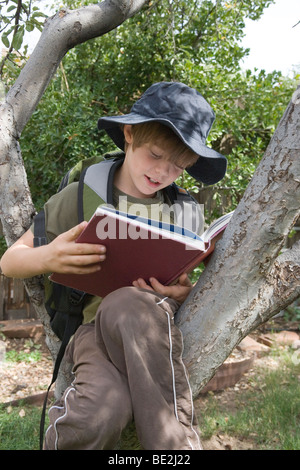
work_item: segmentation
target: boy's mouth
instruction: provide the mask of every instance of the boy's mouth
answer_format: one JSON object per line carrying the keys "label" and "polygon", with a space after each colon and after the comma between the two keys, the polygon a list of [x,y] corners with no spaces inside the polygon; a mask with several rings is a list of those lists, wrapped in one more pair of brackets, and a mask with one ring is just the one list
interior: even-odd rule
{"label": "boy's mouth", "polygon": [[145,174],[146,178],[151,185],[155,186],[159,186],[161,184],[160,181],[154,179],[146,175]]}

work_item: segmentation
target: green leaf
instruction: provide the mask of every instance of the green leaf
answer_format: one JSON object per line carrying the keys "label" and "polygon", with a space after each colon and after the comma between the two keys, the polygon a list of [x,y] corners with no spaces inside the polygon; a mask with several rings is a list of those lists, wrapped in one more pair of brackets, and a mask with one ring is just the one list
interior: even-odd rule
{"label": "green leaf", "polygon": [[1,38],[2,42],[6,48],[9,48],[10,46],[10,42],[6,34],[3,34]]}
{"label": "green leaf", "polygon": [[33,31],[35,26],[33,26],[35,25],[29,22],[27,22],[26,27],[26,31],[30,32]]}
{"label": "green leaf", "polygon": [[11,60],[7,60],[9,61],[6,61],[6,66],[10,71],[14,73],[18,72],[19,69],[18,68]]}
{"label": "green leaf", "polygon": [[16,9],[17,6],[15,5],[10,5],[12,6],[8,7],[7,12],[9,12]]}
{"label": "green leaf", "polygon": [[13,39],[12,44],[15,50],[17,51],[21,48],[24,36],[24,26],[21,26],[18,30]]}
{"label": "green leaf", "polygon": [[32,14],[32,18],[43,17],[43,18],[47,18],[47,15],[42,12],[38,11],[37,11]]}

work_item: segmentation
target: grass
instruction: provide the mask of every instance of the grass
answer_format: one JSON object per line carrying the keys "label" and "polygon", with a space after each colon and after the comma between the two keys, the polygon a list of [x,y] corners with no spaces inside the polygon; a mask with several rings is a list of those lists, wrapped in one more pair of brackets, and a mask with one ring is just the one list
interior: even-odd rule
{"label": "grass", "polygon": [[21,351],[11,350],[6,353],[6,361],[9,362],[23,362],[30,363],[37,362],[41,359],[42,355],[40,351],[35,351],[27,352]]}
{"label": "grass", "polygon": [[296,361],[292,350],[277,353],[278,368],[275,370],[261,369],[252,380],[251,387],[239,395],[236,412],[228,411],[213,394],[208,401],[206,409],[201,414],[200,428],[204,439],[208,438],[217,433],[224,433],[230,436],[249,439],[253,442],[256,449],[269,450],[300,450],[300,364]]}
{"label": "grass", "polygon": [[42,358],[42,354],[40,350],[41,346],[42,345],[34,343],[30,338],[24,344],[24,350],[18,351],[14,349],[5,352],[5,361],[10,362],[20,362],[31,363],[38,362]]}
{"label": "grass", "polygon": [[41,408],[33,406],[7,407],[0,405],[0,450],[38,450],[39,446],[39,425],[41,414]]}

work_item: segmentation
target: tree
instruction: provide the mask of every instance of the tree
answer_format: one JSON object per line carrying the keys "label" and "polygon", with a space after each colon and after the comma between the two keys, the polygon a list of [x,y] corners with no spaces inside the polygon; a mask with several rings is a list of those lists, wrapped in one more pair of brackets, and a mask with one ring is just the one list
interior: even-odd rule
{"label": "tree", "polygon": [[[300,147],[296,138],[299,127],[299,112],[300,100],[298,90],[293,96],[261,163],[236,211],[233,219],[220,242],[210,262],[190,296],[180,310],[176,320],[184,335],[185,347],[185,358],[191,377],[193,393],[197,394],[239,341],[255,327],[292,302],[299,294],[299,245],[295,245],[291,250],[279,255],[284,240],[299,214],[299,162],[296,157]],[[138,12],[148,2],[142,1],[105,1],[97,5],[92,5],[72,11],[62,10],[47,21],[40,40],[29,60],[1,104],[0,127],[0,188],[1,220],[6,241],[10,246],[29,226],[35,211],[32,201],[18,141],[23,130],[62,58],[69,49],[94,37],[104,34]],[[51,332],[43,305],[43,292],[41,280],[36,278],[25,282],[30,297],[44,323],[53,357],[57,352],[58,342]],[[194,36],[199,41],[200,37],[206,37],[203,47],[209,49],[208,35],[202,29],[194,9],[194,15],[183,21],[192,21],[195,26]],[[66,386],[61,380],[57,395]],[[204,2],[209,6],[213,2]]]}

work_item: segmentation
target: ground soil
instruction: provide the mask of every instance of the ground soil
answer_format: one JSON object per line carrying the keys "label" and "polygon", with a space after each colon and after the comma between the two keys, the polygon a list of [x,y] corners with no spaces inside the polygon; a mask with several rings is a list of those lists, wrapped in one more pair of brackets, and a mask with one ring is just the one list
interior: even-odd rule
{"label": "ground soil", "polygon": [[[20,400],[30,396],[42,393],[47,389],[50,383],[52,375],[52,362],[50,354],[45,342],[45,336],[41,336],[35,343],[31,340],[24,338],[16,339],[2,338],[2,341],[5,343],[6,351],[29,352],[35,350],[40,351],[42,358],[35,362],[19,361],[20,362],[11,361],[0,362],[0,403],[9,403],[13,401]],[[34,344],[37,346],[32,346]]]}
{"label": "ground soil", "polygon": [[[45,336],[41,336],[36,342],[42,357],[39,361],[30,363],[26,362],[12,362],[0,361],[0,403],[5,403],[9,406],[18,404],[18,400],[25,399],[37,395],[41,396],[42,392],[45,392],[51,380],[52,374],[52,361],[47,347],[45,343]],[[213,393],[222,406],[223,409],[229,412],[235,411],[238,407],[242,406],[244,392],[253,386],[252,378],[260,367],[277,368],[276,360],[269,354],[263,354],[262,356],[256,357],[252,368],[248,370],[238,382],[233,386],[217,392],[210,392],[199,396],[195,401],[195,407],[198,417],[205,411],[206,403],[209,398],[209,394]],[[203,448],[209,450],[255,450],[255,441],[250,439],[247,440],[237,437],[228,436],[220,433],[213,436],[208,440],[202,440]],[[263,333],[267,333],[272,330],[289,330],[298,331],[299,325],[292,323],[287,324],[284,320],[279,318],[263,325],[251,335],[254,338]],[[36,349],[32,340],[24,339],[10,339],[1,337],[1,339],[5,344],[6,351],[23,351],[28,352]],[[43,399],[34,401],[36,405],[42,405]]]}

